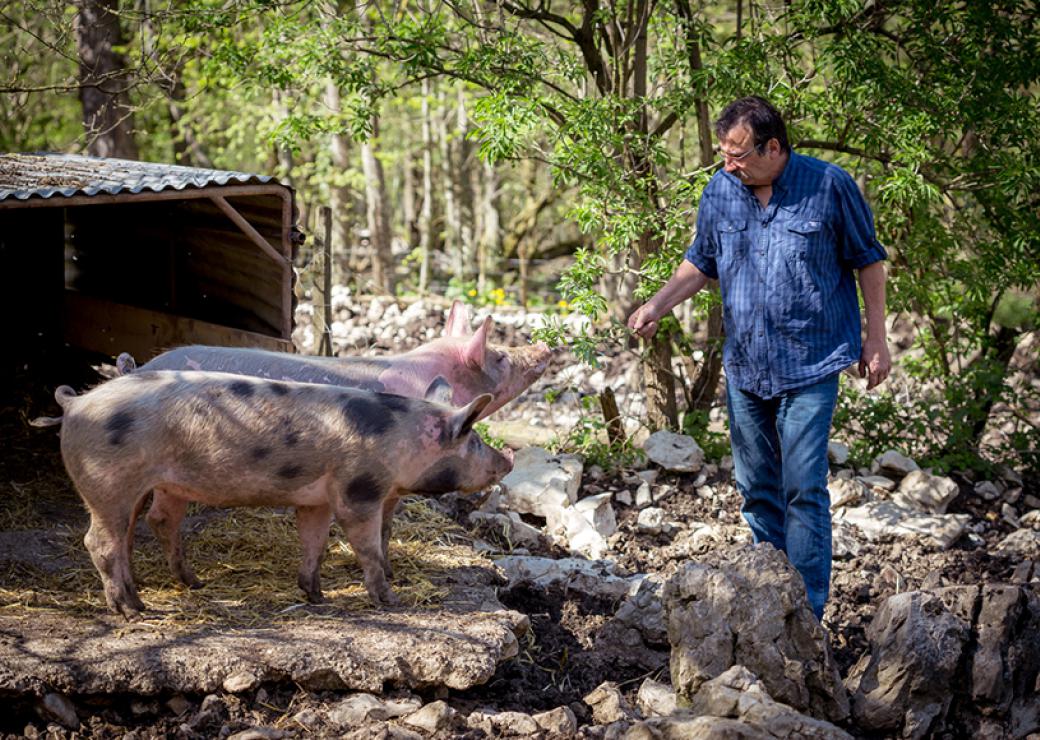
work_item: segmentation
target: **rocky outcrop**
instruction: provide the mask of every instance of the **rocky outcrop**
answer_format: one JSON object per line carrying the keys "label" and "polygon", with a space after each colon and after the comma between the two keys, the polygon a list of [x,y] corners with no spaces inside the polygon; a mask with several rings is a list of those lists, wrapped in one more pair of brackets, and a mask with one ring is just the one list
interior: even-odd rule
{"label": "rocky outcrop", "polygon": [[956,586],[933,591],[913,591],[888,598],[867,630],[870,649],[852,669],[847,680],[855,722],[866,730],[901,734],[909,738],[925,737],[946,727],[956,727],[978,737],[1024,737],[1040,728],[1040,589],[1035,585],[988,584],[984,586]]}
{"label": "rocky outcrop", "polygon": [[704,684],[736,665],[744,665],[756,675],[774,699],[818,718],[842,722],[849,712],[847,696],[829,649],[826,633],[814,617],[807,601],[803,581],[784,555],[767,544],[731,548],[681,569],[664,587],[664,601],[671,652],[671,679],[681,703],[691,703]]}

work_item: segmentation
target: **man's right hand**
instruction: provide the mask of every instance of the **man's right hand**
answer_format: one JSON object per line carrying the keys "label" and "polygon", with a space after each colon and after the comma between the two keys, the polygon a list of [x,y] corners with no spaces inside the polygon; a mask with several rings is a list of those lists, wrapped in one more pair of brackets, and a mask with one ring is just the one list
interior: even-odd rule
{"label": "man's right hand", "polygon": [[650,301],[636,309],[628,318],[627,325],[631,330],[641,337],[646,338],[652,337],[658,328],[659,318]]}

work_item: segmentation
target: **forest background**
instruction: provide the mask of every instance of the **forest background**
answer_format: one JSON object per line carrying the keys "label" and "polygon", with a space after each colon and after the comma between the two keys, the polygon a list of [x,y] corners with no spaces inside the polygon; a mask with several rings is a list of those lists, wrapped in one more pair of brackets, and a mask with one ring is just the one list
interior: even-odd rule
{"label": "forest background", "polygon": [[[892,447],[940,469],[979,471],[1004,463],[1035,473],[1040,467],[1040,385],[1033,356],[1024,375],[1012,365],[1018,347],[1036,347],[1040,274],[1040,44],[1035,1],[811,0],[700,2],[693,0],[385,0],[364,4],[313,0],[7,0],[0,11],[0,150],[76,152],[275,175],[296,189],[302,228],[320,236],[319,211],[328,206],[339,280],[367,293],[458,295],[476,303],[518,303],[546,311],[541,338],[568,345],[585,362],[633,341],[620,322],[667,279],[691,238],[700,192],[718,166],[710,123],[727,102],[742,95],[763,94],[783,112],[796,150],[836,162],[854,175],[874,210],[879,237],[889,250],[889,314],[911,328],[912,346],[900,356],[901,380],[869,394],[846,382],[835,423],[860,461]],[[704,434],[720,380],[721,311],[716,291],[699,294],[684,321],[668,321],[641,351],[649,424]],[[567,265],[556,283],[542,284],[529,268],[550,259]],[[566,313],[587,315],[589,323],[563,323]]]}

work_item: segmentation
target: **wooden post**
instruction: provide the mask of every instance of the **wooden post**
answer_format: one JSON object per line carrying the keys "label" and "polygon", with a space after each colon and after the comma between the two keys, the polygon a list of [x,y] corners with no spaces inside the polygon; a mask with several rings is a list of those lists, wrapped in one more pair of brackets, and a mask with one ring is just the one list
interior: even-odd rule
{"label": "wooden post", "polygon": [[608,438],[612,445],[616,445],[624,443],[625,439],[625,434],[617,404],[615,395],[612,389],[608,385],[599,396],[600,405],[607,426]]}
{"label": "wooden post", "polygon": [[332,209],[328,206],[322,206],[321,213],[324,229],[324,241],[322,247],[323,270],[321,294],[322,298],[321,304],[323,320],[323,329],[319,349],[320,354],[331,357],[333,352],[331,327],[332,321],[331,293],[332,285]]}

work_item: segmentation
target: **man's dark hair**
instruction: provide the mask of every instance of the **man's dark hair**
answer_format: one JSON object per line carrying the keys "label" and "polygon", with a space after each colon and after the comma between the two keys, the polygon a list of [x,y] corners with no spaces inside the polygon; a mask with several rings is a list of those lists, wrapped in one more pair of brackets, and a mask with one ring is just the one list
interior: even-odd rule
{"label": "man's dark hair", "polygon": [[753,134],[755,148],[761,152],[770,139],[776,138],[783,152],[791,152],[784,121],[776,108],[763,98],[756,96],[749,96],[734,101],[727,106],[716,121],[714,126],[716,135],[719,140],[733,128],[741,124],[746,125]]}

